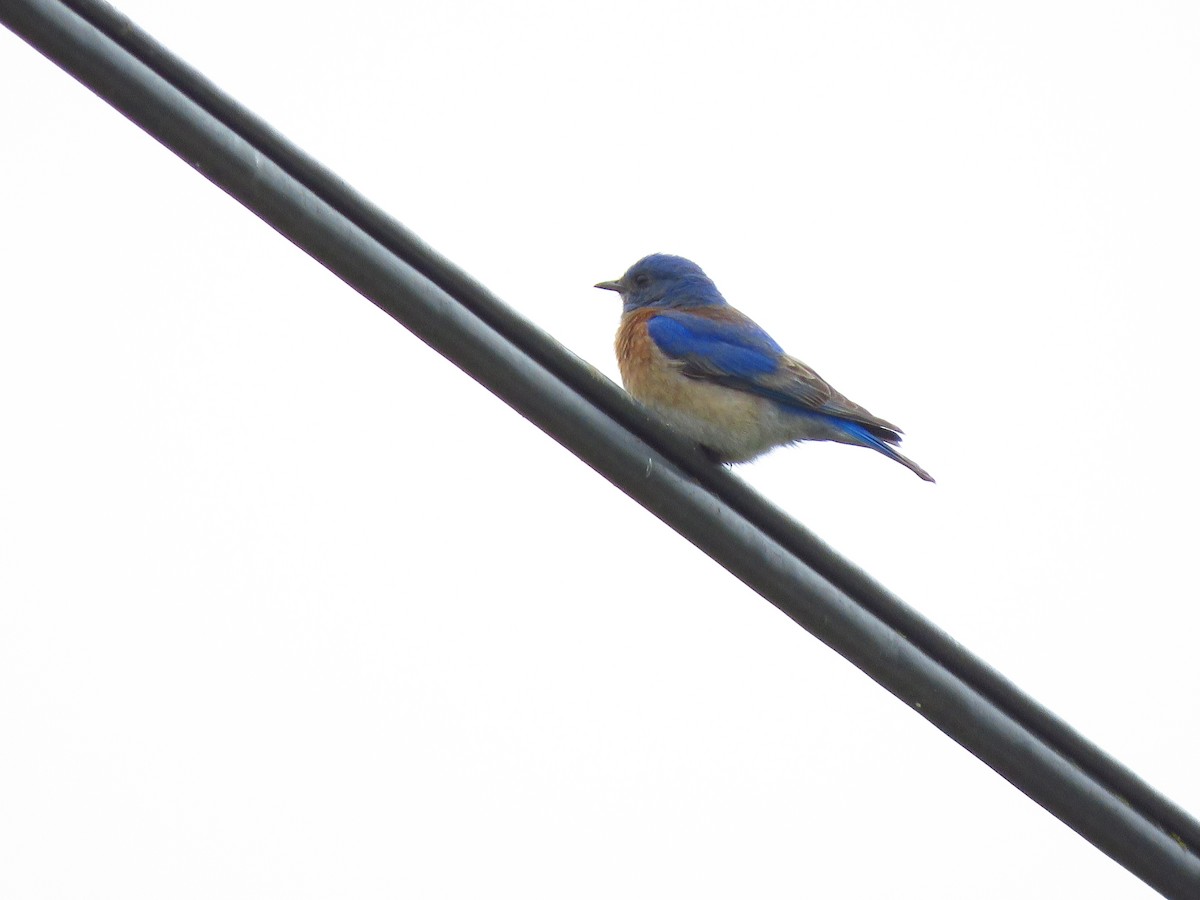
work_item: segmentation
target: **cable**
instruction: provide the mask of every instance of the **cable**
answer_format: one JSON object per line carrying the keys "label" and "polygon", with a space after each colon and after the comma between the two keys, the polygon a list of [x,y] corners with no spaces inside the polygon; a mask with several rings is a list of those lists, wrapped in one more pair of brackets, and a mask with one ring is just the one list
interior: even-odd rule
{"label": "cable", "polygon": [[387,248],[468,307],[495,330],[526,350],[529,356],[634,433],[682,464],[682,468],[739,512],[754,520],[763,530],[1017,720],[1068,755],[1115,792],[1144,808],[1163,828],[1178,820],[1185,826],[1175,833],[1192,848],[1200,848],[1200,828],[1187,815],[1046,710],[798,523],[725,471],[713,467],[696,449],[629,402],[621,390],[540,329],[528,321],[398,223],[162,47],[111,6],[96,0],[63,0],[70,7],[265,154],[276,160],[285,170]]}
{"label": "cable", "polygon": [[[986,665],[798,523],[728,473],[713,467],[696,449],[629,402],[621,390],[540,329],[523,318],[430,247],[162,47],[111,6],[96,0],[63,0],[70,7],[266,155],[355,224],[478,315],[495,330],[523,348],[535,360],[621,424],[680,463],[683,469],[842,589],[1017,720],[1068,755],[1115,792],[1144,808],[1163,828],[1180,819],[1187,826],[1196,825],[1184,813]],[[1189,847],[1200,848],[1199,825],[1176,832]]]}
{"label": "cable", "polygon": [[710,464],[692,447],[645,414],[608,380],[495,299],[492,295],[169,53],[113,9],[94,0],[0,0],[0,18],[24,38],[352,286],[529,418],[744,581],[1109,855],[1170,897],[1200,898],[1200,824],[1050,713],[730,474]]}

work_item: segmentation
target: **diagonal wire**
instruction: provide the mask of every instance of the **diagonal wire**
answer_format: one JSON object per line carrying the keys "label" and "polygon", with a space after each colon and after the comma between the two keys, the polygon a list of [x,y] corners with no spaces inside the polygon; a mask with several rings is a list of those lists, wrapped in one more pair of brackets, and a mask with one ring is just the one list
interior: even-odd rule
{"label": "diagonal wire", "polygon": [[1169,897],[1200,898],[1200,824],[776,508],[641,411],[612,383],[531,324],[145,34],[113,8],[96,0],[0,0],[0,20],[287,237],[570,449],[643,505],[1114,859]]}
{"label": "diagonal wire", "polygon": [[843,590],[1030,730],[1057,747],[1118,794],[1146,809],[1162,825],[1181,819],[1189,826],[1175,831],[1191,848],[1200,848],[1200,824],[1186,820],[1188,816],[1000,675],[793,519],[724,470],[714,468],[705,457],[634,404],[614,384],[507,305],[397,222],[207,80],[204,76],[177,59],[113,7],[97,0],[62,0],[67,5],[278,164],[296,180],[328,202],[337,211],[452,296],[582,396],[644,440],[671,456],[686,472]]}

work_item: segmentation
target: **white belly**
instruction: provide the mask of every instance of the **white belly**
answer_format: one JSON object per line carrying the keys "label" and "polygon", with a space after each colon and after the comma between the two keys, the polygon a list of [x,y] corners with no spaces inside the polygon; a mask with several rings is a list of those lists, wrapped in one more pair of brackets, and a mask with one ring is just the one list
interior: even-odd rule
{"label": "white belly", "polygon": [[774,447],[802,440],[835,440],[842,436],[815,418],[791,412],[766,398],[684,376],[672,367],[653,367],[650,373],[625,378],[626,388],[632,395],[683,434],[716,452],[724,461],[741,462],[754,458]]}

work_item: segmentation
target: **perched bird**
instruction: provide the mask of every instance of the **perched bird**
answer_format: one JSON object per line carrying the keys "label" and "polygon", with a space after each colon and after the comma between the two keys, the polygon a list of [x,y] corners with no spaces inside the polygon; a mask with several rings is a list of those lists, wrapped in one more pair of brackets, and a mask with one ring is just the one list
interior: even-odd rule
{"label": "perched bird", "polygon": [[841,395],[808,366],[787,354],[760,326],[730,305],[698,265],[682,257],[654,253],[636,262],[619,280],[596,283],[597,288],[619,292],[624,308],[615,343],[621,376],[628,392],[702,447],[719,462],[745,462],[777,446],[808,440],[825,440],[871,448],[905,466],[927,482],[935,479],[895,449],[902,431]]}

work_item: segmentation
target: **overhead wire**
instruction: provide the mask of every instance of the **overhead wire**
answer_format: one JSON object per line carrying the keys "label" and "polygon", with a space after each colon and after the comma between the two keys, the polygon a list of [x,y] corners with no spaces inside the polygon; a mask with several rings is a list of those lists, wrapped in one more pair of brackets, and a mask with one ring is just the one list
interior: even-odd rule
{"label": "overhead wire", "polygon": [[314,258],[433,346],[753,588],[1114,859],[1169,897],[1200,898],[1200,824],[800,525],[629,400],[621,390],[491,293],[160,45],[115,9],[97,0],[0,0],[0,18],[16,32]]}

